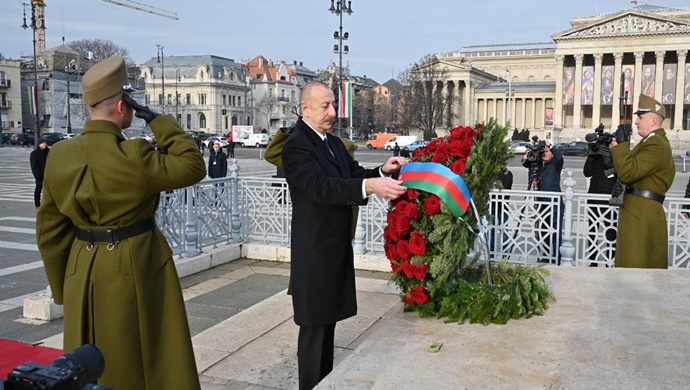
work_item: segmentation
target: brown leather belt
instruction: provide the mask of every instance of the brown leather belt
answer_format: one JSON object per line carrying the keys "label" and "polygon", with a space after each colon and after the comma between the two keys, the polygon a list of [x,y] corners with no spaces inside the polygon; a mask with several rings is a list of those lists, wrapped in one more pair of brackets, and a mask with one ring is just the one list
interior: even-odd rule
{"label": "brown leather belt", "polygon": [[113,229],[102,230],[77,228],[77,237],[79,240],[87,242],[91,245],[95,243],[107,243],[114,244],[114,242],[119,241],[145,233],[152,230],[156,227],[155,219],[152,218],[147,220],[137,222],[131,225]]}
{"label": "brown leather belt", "polygon": [[663,204],[666,195],[663,195],[647,190],[640,189],[628,186],[626,189],[626,193],[627,193],[656,201]]}

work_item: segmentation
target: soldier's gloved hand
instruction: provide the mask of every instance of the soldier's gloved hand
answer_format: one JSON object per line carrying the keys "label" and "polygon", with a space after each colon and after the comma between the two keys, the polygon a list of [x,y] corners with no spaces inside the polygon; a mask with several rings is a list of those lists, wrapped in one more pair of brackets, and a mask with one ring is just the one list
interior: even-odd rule
{"label": "soldier's gloved hand", "polygon": [[149,107],[140,104],[135,101],[131,96],[127,94],[123,94],[123,101],[129,105],[135,112],[135,116],[139,118],[144,119],[147,124],[148,124],[161,114],[152,111]]}
{"label": "soldier's gloved hand", "polygon": [[631,134],[631,129],[629,125],[628,125],[623,124],[618,126],[616,131],[614,135],[616,140],[618,143],[629,142]]}

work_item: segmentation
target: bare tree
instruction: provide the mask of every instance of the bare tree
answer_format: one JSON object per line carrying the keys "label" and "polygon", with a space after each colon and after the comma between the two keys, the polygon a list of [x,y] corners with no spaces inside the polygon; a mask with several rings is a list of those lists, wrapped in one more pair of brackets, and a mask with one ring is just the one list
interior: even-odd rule
{"label": "bare tree", "polygon": [[[432,55],[427,55],[411,66],[409,70],[402,72],[399,76],[399,80],[404,88],[398,103],[400,124],[404,127],[408,125],[420,129],[427,140],[437,137],[436,130],[444,124],[452,122],[452,111],[448,107],[448,103],[444,95],[444,86],[450,72]],[[444,114],[449,117],[444,118]]]}
{"label": "bare tree", "polygon": [[83,39],[70,42],[66,45],[71,49],[76,51],[86,58],[89,58],[89,52],[92,52],[92,59],[97,62],[116,55],[124,57],[127,64],[129,65],[133,65],[133,61],[129,57],[129,50],[111,41],[103,39]]}
{"label": "bare tree", "polygon": [[374,123],[377,129],[385,129],[390,128],[393,123],[392,112],[392,104],[390,96],[384,96],[384,94],[374,93],[373,97],[374,117]]}
{"label": "bare tree", "polygon": [[266,120],[266,125],[269,130],[270,128],[270,118],[275,109],[279,105],[279,101],[277,97],[267,94],[265,94],[262,98],[258,100],[255,107],[259,112],[265,116]]}
{"label": "bare tree", "polygon": [[[374,114],[373,95],[371,90],[359,90],[354,95],[352,100],[353,112],[353,127],[357,128],[359,132],[365,132],[368,136],[371,129],[376,128],[374,120]],[[381,128],[376,130],[382,130]]]}

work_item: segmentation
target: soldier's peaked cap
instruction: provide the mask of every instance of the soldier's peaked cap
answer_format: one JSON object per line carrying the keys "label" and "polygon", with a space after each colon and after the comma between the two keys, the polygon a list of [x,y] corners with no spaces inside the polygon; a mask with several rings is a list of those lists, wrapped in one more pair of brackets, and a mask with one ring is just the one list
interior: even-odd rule
{"label": "soldier's peaked cap", "polygon": [[638,110],[634,112],[635,115],[639,115],[651,112],[659,115],[665,118],[666,116],[666,111],[664,105],[659,102],[653,98],[649,96],[640,94],[638,102]]}
{"label": "soldier's peaked cap", "polygon": [[102,61],[91,68],[84,74],[82,81],[83,95],[83,99],[86,104],[91,107],[111,97],[123,92],[131,92],[135,91],[128,81],[127,69],[124,58],[120,56],[114,56]]}

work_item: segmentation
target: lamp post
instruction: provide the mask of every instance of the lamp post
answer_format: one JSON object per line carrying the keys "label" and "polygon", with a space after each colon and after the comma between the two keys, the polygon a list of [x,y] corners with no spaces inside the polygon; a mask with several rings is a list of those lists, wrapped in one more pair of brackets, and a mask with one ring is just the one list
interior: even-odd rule
{"label": "lamp post", "polygon": [[[41,1],[37,1],[35,0],[31,2],[31,24],[29,27],[26,22],[26,7],[30,4],[22,3],[24,7],[23,20],[23,24],[21,27],[25,30],[30,27],[33,33],[33,62],[34,84],[34,89],[31,97],[32,105],[32,109],[35,109],[35,130],[34,132],[36,141],[41,135],[39,109],[37,96],[38,92],[37,85],[37,52],[36,48],[37,40],[36,38],[37,30],[45,30],[44,17],[37,17],[36,10],[36,5],[46,5]],[[35,142],[35,147],[38,147]]]}
{"label": "lamp post", "polygon": [[158,63],[161,63],[161,71],[162,93],[162,110],[165,115],[166,112],[166,108],[165,110],[166,105],[165,86],[164,53],[163,48],[164,50],[164,47],[160,45],[156,44],[157,48],[157,51]]}
{"label": "lamp post", "polygon": [[512,73],[510,69],[505,69],[508,74],[508,94],[507,98],[508,103],[507,112],[507,119],[506,124],[511,121],[512,113]]}
{"label": "lamp post", "polygon": [[71,101],[70,90],[70,81],[72,73],[77,74],[82,70],[75,63],[74,59],[69,62],[67,66],[65,66],[65,70],[67,77],[67,134],[71,134],[72,130],[71,125],[71,105],[70,99]]}
{"label": "lamp post", "polygon": [[[348,54],[349,50],[347,45],[343,46],[343,41],[348,39],[350,33],[346,32],[343,32],[343,13],[350,15],[353,13],[351,6],[351,0],[348,0],[346,5],[344,0],[331,0],[331,6],[329,12],[339,15],[339,30],[334,33],[334,37],[338,42],[338,44],[334,45],[334,52],[339,54],[339,101],[338,106],[340,111],[343,91],[342,90],[343,77],[342,56],[344,54]],[[342,116],[338,114],[338,130],[342,133]]]}

